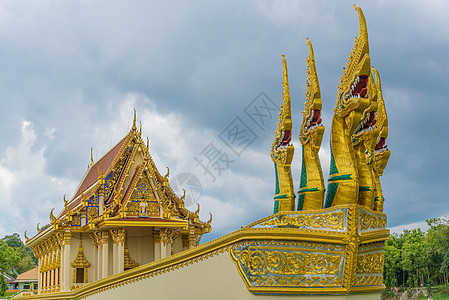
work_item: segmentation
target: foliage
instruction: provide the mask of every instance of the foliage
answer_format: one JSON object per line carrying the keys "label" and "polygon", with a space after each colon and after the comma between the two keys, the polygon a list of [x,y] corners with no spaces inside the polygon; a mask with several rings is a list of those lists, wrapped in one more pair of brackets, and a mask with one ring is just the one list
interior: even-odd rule
{"label": "foliage", "polygon": [[11,270],[12,272],[14,266],[19,263],[20,259],[19,255],[17,254],[15,250],[8,245],[4,240],[0,240],[0,270],[3,270],[4,272],[11,273]]}
{"label": "foliage", "polygon": [[0,275],[0,296],[4,296],[7,289],[7,284],[5,279],[3,275]]}
{"label": "foliage", "polygon": [[449,220],[444,218],[434,218],[427,221],[429,228],[425,234],[421,229],[406,230],[401,234],[392,234],[385,244],[384,282],[388,290],[392,290],[395,286],[400,289],[405,289],[410,287],[444,285],[440,289],[439,293],[444,294],[449,287],[448,285],[449,263]]}
{"label": "foliage", "polygon": [[15,233],[14,234],[5,236],[3,239],[0,239],[0,269],[13,276],[22,273],[36,267],[37,261],[32,252],[30,248],[26,247],[23,242],[20,238],[19,234]]}

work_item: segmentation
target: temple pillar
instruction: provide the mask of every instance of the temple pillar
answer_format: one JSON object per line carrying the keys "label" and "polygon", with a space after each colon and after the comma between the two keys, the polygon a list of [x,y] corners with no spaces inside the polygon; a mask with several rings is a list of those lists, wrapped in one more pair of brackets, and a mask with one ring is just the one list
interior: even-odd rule
{"label": "temple pillar", "polygon": [[195,232],[194,228],[191,228],[189,231],[189,238],[188,236],[189,242],[189,249],[194,248],[196,243],[195,244],[196,239]]}
{"label": "temple pillar", "polygon": [[154,253],[154,261],[161,259],[161,242],[160,231],[156,229],[153,228],[153,235]]}
{"label": "temple pillar", "polygon": [[97,259],[96,274],[96,278],[97,280],[101,279],[102,273],[101,274],[102,270],[102,244],[99,244],[97,247],[97,254],[96,261]]}
{"label": "temple pillar", "polygon": [[70,230],[66,230],[64,233],[63,240],[63,256],[61,260],[61,266],[63,267],[63,271],[61,281],[62,291],[69,291],[71,286],[70,281],[70,264],[71,242],[71,234]]}
{"label": "temple pillar", "polygon": [[161,246],[161,254],[160,258],[162,259],[172,255],[172,251],[174,240],[175,240],[177,236],[177,232],[167,228],[163,230],[160,230]]}
{"label": "temple pillar", "polygon": [[39,257],[38,260],[38,294],[41,294],[42,288],[41,289],[42,283],[42,273],[39,271],[41,271],[42,261],[42,257]]}
{"label": "temple pillar", "polygon": [[115,228],[114,229],[110,229],[110,233],[113,241],[113,274],[116,274],[124,271],[124,249],[125,233],[125,229],[123,228],[119,229]]}
{"label": "temple pillar", "polygon": [[109,235],[107,231],[102,231],[102,278],[109,276],[108,263],[108,256],[109,246],[108,248],[109,242]]}
{"label": "temple pillar", "polygon": [[112,246],[113,248],[113,266],[112,275],[119,273],[117,271],[118,267],[117,260],[117,245],[114,241]]}
{"label": "temple pillar", "polygon": [[50,271],[50,291],[53,292],[54,290],[54,285],[55,279],[54,274],[55,276],[54,271],[54,269],[53,269],[51,270]]}

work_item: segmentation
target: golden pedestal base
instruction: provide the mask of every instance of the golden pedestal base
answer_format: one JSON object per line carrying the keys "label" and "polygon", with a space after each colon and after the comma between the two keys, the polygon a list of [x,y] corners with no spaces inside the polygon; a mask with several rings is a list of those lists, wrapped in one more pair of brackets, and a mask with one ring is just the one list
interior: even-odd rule
{"label": "golden pedestal base", "polygon": [[237,268],[249,291],[254,294],[296,294],[319,295],[367,293],[380,292],[384,290],[383,280],[384,250],[384,242],[388,239],[389,231],[386,227],[386,217],[384,213],[374,212],[361,205],[342,205],[317,211],[289,212],[281,212],[263,219],[248,226],[253,233],[259,232],[260,238],[243,239],[231,247],[230,254]]}

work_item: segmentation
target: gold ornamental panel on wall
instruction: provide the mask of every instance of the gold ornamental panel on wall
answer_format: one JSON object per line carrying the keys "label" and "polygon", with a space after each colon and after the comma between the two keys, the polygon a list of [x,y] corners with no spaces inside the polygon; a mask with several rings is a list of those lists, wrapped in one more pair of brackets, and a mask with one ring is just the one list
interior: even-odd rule
{"label": "gold ornamental panel on wall", "polygon": [[273,228],[292,228],[314,230],[321,230],[337,232],[343,232],[347,231],[347,217],[349,206],[341,206],[339,207],[333,207],[328,209],[320,210],[319,212],[315,211],[309,211],[311,212],[303,211],[281,212],[263,219],[249,226],[251,227],[256,228],[262,228],[266,227]]}
{"label": "gold ornamental panel on wall", "polygon": [[281,212],[258,221],[241,230],[250,233],[255,232],[260,238],[245,239],[233,245],[229,250],[231,258],[250,292],[257,294],[332,294],[362,292],[379,292],[385,288],[382,277],[384,257],[384,241],[389,237],[389,232],[386,228],[386,218],[383,213],[371,211],[360,205],[348,204],[317,211]]}
{"label": "gold ornamental panel on wall", "polygon": [[323,243],[318,243],[264,240],[253,240],[236,244],[230,249],[231,256],[240,273],[245,279],[247,286],[252,287],[277,287],[281,288],[312,287],[318,288],[329,287],[342,287],[342,282],[344,258],[345,253],[343,245]]}

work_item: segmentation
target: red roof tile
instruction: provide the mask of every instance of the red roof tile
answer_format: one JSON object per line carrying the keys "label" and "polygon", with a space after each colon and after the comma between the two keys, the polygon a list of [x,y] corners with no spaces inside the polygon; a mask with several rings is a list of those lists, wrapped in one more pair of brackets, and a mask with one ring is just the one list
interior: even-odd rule
{"label": "red roof tile", "polygon": [[[100,170],[104,176],[107,176],[106,172],[107,172],[116,157],[121,154],[123,146],[129,139],[131,132],[130,132],[107,153],[88,170],[78,187],[75,194],[71,199],[72,202],[68,205],[69,211],[73,209],[80,203],[80,199],[73,201],[75,199],[81,194],[81,190],[85,191],[98,181],[98,166],[100,166]],[[57,217],[58,219],[64,216],[67,212],[64,208]]]}
{"label": "red roof tile", "polygon": [[81,189],[86,190],[95,183],[97,182],[99,176],[98,173],[98,166],[100,166],[100,171],[106,176],[107,171],[114,159],[120,151],[125,141],[129,135],[127,135],[114,147],[105,155],[91,167],[81,183],[80,184],[77,191],[72,198],[73,200],[80,195]]}

